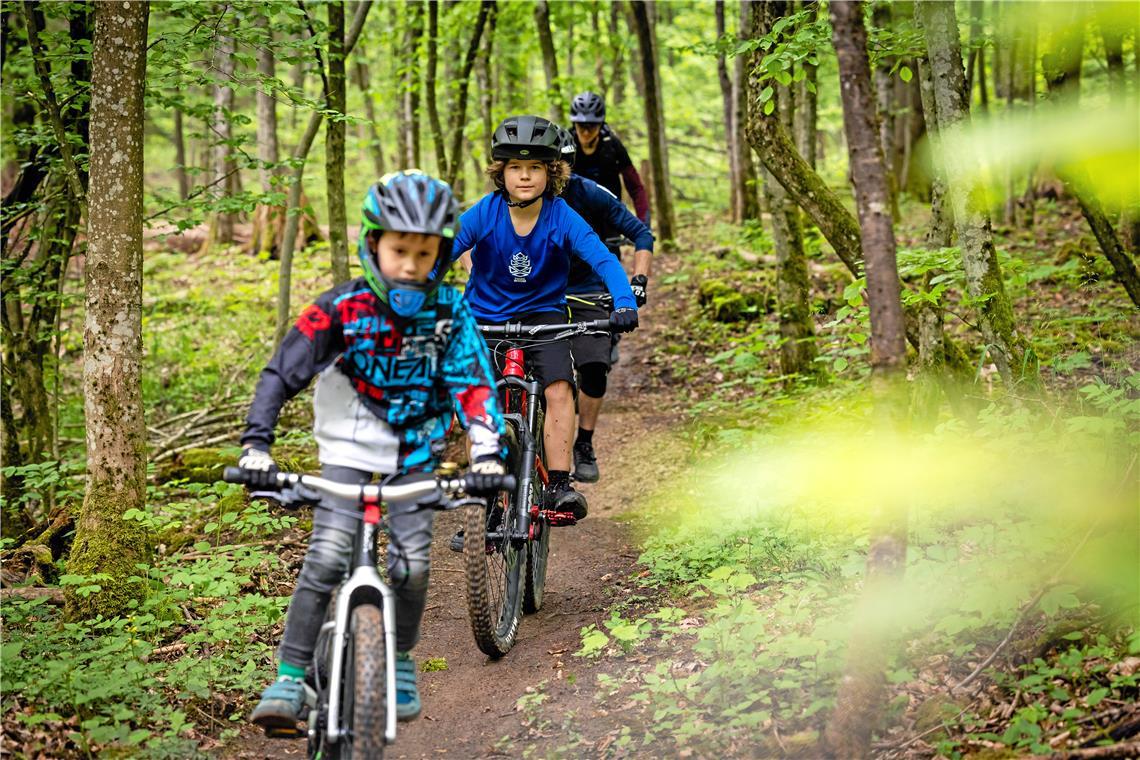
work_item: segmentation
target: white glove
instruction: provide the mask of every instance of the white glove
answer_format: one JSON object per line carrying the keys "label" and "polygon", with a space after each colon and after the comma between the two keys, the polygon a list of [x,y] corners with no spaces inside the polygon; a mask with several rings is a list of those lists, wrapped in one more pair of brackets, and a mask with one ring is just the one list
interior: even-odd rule
{"label": "white glove", "polygon": [[256,488],[270,488],[276,485],[279,469],[276,463],[269,453],[252,447],[245,447],[238,463],[239,468],[257,474],[250,479],[249,486]]}

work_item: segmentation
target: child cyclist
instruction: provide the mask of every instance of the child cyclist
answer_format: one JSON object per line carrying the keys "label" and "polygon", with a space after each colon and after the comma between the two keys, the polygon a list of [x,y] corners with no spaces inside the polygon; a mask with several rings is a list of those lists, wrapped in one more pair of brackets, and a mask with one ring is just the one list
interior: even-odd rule
{"label": "child cyclist", "polygon": [[[528,325],[567,323],[566,289],[571,257],[578,257],[596,272],[613,297],[615,309],[609,314],[613,331],[626,332],[638,327],[636,300],[619,262],[590,228],[559,196],[569,175],[569,167],[560,157],[559,127],[544,118],[530,115],[506,118],[498,127],[492,137],[491,163],[486,172],[498,190],[485,196],[462,215],[454,250],[472,254],[463,258],[471,274],[465,296],[477,321],[486,325],[518,321]],[[544,391],[546,410],[544,433],[545,461],[550,477],[545,499],[547,509],[569,513],[577,519],[587,516],[587,500],[570,485],[571,448],[574,420],[574,370],[567,340],[531,346],[527,353],[534,374]]]}
{"label": "child cyclist", "polygon": [[[635,249],[631,287],[640,309],[645,303],[654,239],[650,229],[633,215],[617,197],[603,186],[575,173],[571,175],[561,196],[603,240],[621,235],[632,241]],[[613,363],[615,336],[591,333],[572,337],[571,349],[579,381],[578,406],[578,432],[573,446],[574,480],[581,482],[596,482],[600,477],[593,445],[593,437],[607,387],[607,377]],[[580,260],[572,259],[568,278],[567,297],[571,317],[575,322],[605,318],[608,311],[604,284],[597,274]],[[575,167],[576,146],[572,133],[561,130],[561,156],[571,167]],[[616,246],[608,246],[612,252]]]}
{"label": "child cyclist", "polygon": [[[359,254],[365,276],[332,288],[307,307],[261,374],[247,420],[239,466],[258,473],[252,487],[271,485],[278,469],[269,453],[281,407],[317,377],[314,399],[314,431],[324,478],[351,484],[367,484],[375,474],[414,474],[435,468],[453,412],[468,431],[476,490],[486,493],[504,472],[499,441],[503,428],[488,351],[468,307],[457,290],[440,284],[449,266],[457,223],[457,205],[449,185],[414,170],[387,175],[370,188],[364,202]],[[295,733],[306,701],[304,679],[332,592],[347,570],[358,520],[342,511],[357,505],[326,498],[325,505],[343,510],[315,510],[310,543],[289,608],[279,653],[278,678],[264,692],[250,719],[277,736]],[[415,510],[411,504],[388,504],[388,570],[396,594],[397,716],[405,721],[417,717],[421,709],[415,664],[408,653],[417,642],[427,591],[433,510]]]}

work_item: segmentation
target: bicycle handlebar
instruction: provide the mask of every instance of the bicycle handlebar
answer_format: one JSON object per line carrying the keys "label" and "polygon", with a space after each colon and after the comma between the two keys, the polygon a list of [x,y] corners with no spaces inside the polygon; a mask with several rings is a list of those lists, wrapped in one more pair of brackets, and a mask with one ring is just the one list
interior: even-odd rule
{"label": "bicycle handlebar", "polygon": [[520,322],[509,322],[499,325],[480,325],[479,328],[484,335],[494,337],[517,338],[536,338],[554,334],[570,336],[581,334],[592,331],[607,331],[611,329],[610,319],[600,319],[580,322],[542,325],[525,325]]}
{"label": "bicycle handlebar", "polygon": [[[300,486],[311,491],[362,503],[375,503],[393,500],[419,500],[432,495],[439,489],[449,498],[459,497],[470,494],[470,475],[451,478],[436,477],[411,483],[393,484],[376,484],[356,485],[336,482],[316,476],[278,472],[276,488],[267,490],[295,489]],[[237,467],[225,467],[223,481],[249,486],[254,472]],[[502,475],[499,481],[500,490],[515,491],[517,479],[512,475]]]}

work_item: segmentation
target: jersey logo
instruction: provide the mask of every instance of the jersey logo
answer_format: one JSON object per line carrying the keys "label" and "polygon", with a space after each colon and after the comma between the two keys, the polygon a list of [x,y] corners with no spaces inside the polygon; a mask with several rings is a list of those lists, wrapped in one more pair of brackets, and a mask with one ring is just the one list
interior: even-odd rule
{"label": "jersey logo", "polygon": [[530,258],[520,251],[512,256],[509,266],[509,272],[514,277],[516,282],[525,282],[527,277],[532,272],[532,264]]}

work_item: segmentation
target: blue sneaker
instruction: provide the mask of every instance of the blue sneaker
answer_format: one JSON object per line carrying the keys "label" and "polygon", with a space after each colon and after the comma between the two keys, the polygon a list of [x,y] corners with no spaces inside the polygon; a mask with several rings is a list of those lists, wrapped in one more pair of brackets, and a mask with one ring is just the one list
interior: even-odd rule
{"label": "blue sneaker", "polygon": [[398,720],[409,721],[419,717],[421,710],[421,702],[418,691],[415,660],[406,652],[399,652],[396,658],[396,713]]}
{"label": "blue sneaker", "polygon": [[302,682],[288,677],[281,677],[262,692],[260,701],[251,714],[251,721],[264,729],[267,736],[287,738],[301,736],[302,732],[297,723],[308,719],[307,703],[315,701],[310,695],[308,687]]}

